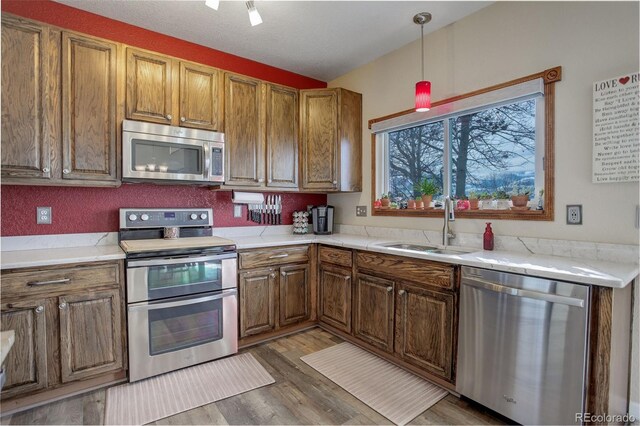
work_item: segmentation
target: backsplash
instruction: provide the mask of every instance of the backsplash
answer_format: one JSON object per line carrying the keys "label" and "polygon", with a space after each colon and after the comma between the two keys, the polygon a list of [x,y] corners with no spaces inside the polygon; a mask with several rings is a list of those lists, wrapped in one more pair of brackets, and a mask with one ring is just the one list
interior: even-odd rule
{"label": "backsplash", "polygon": [[[171,186],[144,184],[124,184],[119,188],[86,188],[1,185],[1,236],[110,232],[116,232],[119,227],[118,209],[122,207],[145,207],[150,208],[173,207],[187,208],[196,207],[212,207],[214,212],[214,227],[249,226],[262,226],[246,220],[246,205],[241,218],[234,218],[230,191],[213,191],[204,187],[186,186]],[[292,224],[292,214],[294,210],[306,209],[307,205],[326,204],[326,194],[279,193],[282,197],[283,210],[282,217],[282,225]],[[52,206],[52,225],[36,225],[36,207]]]}

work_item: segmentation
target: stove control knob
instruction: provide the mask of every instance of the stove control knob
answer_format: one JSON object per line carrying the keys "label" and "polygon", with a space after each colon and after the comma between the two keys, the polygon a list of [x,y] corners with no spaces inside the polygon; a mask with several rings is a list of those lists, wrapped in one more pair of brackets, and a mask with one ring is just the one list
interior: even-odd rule
{"label": "stove control knob", "polygon": [[198,218],[197,214],[193,213],[190,215],[190,219],[192,220],[196,220]]}
{"label": "stove control knob", "polygon": [[129,220],[132,221],[136,221],[137,219],[137,215],[135,214],[130,214],[128,217]]}
{"label": "stove control knob", "polygon": [[140,220],[147,221],[149,218],[150,217],[146,214],[142,214],[140,218],[142,219]]}
{"label": "stove control knob", "polygon": [[205,220],[207,218],[207,214],[206,213],[202,213],[200,216],[200,219]]}

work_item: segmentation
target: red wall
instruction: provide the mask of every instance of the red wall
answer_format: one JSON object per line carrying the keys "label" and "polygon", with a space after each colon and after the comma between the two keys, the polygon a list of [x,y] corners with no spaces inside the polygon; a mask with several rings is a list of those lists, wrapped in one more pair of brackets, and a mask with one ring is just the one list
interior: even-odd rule
{"label": "red wall", "polygon": [[216,67],[226,70],[281,84],[301,89],[318,88],[325,88],[327,83],[217,50],[128,24],[48,0],[1,0],[1,12],[7,12],[38,21],[146,49]]}
{"label": "red wall", "polygon": [[[234,219],[230,192],[218,192],[199,187],[187,186],[158,186],[142,184],[124,184],[119,188],[83,188],[16,186],[2,185],[1,190],[1,236],[117,231],[118,227],[118,209],[122,207],[212,207],[214,211],[214,226],[219,227],[253,225],[246,218],[246,209],[243,209],[243,218]],[[324,82],[155,32],[147,30],[47,0],[2,0],[0,10],[65,28],[147,49],[273,82],[301,89],[327,87]],[[304,208],[309,204],[326,204],[326,195],[304,194],[281,194],[283,201],[283,224],[292,224],[291,212]],[[40,206],[52,206],[53,225],[36,225],[36,209]]]}
{"label": "red wall", "polygon": [[[206,188],[190,186],[165,186],[146,184],[124,184],[119,188],[86,188],[17,186],[3,185],[1,189],[1,236],[102,232],[118,231],[119,226],[118,209],[122,207],[159,207],[212,207],[214,214],[214,227],[258,225],[246,220],[246,206],[241,218],[234,218],[230,191],[212,191]],[[292,224],[292,211],[305,209],[308,204],[326,204],[326,194],[292,194],[282,193],[283,211],[281,224]],[[52,225],[36,225],[36,207],[52,206]]]}

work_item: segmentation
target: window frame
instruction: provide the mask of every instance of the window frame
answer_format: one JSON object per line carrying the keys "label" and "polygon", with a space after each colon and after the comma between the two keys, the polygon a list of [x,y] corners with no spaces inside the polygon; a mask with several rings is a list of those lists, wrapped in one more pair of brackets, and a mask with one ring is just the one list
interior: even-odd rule
{"label": "window frame", "polygon": [[[528,220],[554,221],[554,155],[555,83],[561,80],[561,67],[557,66],[531,75],[432,103],[432,107],[441,106],[529,81],[538,79],[542,79],[543,85],[543,108],[539,107],[541,102],[536,101],[536,128],[538,132],[541,119],[537,116],[542,112],[544,125],[543,135],[544,149],[542,164],[544,172],[544,210],[515,211],[509,210],[456,210],[457,218]],[[376,198],[376,188],[380,185],[385,185],[385,177],[388,173],[388,165],[382,165],[383,170],[382,176],[377,175],[378,167],[376,159],[383,154],[380,150],[388,148],[388,141],[382,144],[382,148],[375,141],[380,134],[387,138],[388,132],[371,133],[371,174],[371,206],[372,216],[427,217],[443,217],[443,209],[418,210],[406,209],[384,209],[374,208],[374,202]],[[369,130],[375,124],[416,112],[412,109],[369,120],[368,124]],[[445,132],[448,131],[448,118],[444,114],[436,118],[430,118],[415,124],[416,126],[430,122],[444,120]],[[449,149],[444,149],[443,158],[444,163],[451,161]],[[451,176],[448,172],[444,178],[445,188],[450,188]],[[461,110],[458,115],[465,115]]]}

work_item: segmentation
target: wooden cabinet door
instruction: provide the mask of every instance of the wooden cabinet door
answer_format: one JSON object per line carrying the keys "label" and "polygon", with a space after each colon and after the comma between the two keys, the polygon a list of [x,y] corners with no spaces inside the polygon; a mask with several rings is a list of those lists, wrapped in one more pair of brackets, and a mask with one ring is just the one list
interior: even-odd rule
{"label": "wooden cabinet door", "polygon": [[309,265],[294,265],[280,267],[279,290],[279,326],[281,327],[303,321],[309,319],[310,315],[310,299]]}
{"label": "wooden cabinet door", "polygon": [[405,361],[447,379],[452,379],[452,370],[455,350],[454,343],[455,297],[453,292],[431,290],[420,286],[400,282],[397,287],[396,336],[396,354]]}
{"label": "wooden cabinet door", "polygon": [[264,186],[264,161],[265,153],[263,133],[262,94],[263,84],[258,80],[226,73],[225,80],[225,123],[226,161],[225,184],[241,186]]}
{"label": "wooden cabinet door", "polygon": [[337,148],[338,136],[338,96],[336,90],[323,90],[301,91],[301,135],[302,157],[302,188],[307,189],[334,190],[338,189],[338,152]]}
{"label": "wooden cabinet door", "polygon": [[116,82],[117,74],[117,45],[115,44],[69,33],[63,31],[62,40],[62,91],[63,179],[116,180],[116,153],[118,141],[118,125],[116,116],[117,98]]}
{"label": "wooden cabinet door", "polygon": [[351,297],[352,293],[351,278],[351,269],[329,266],[321,263],[319,273],[320,299],[320,307],[319,320],[340,330],[351,333]]}
{"label": "wooden cabinet door", "polygon": [[59,297],[61,379],[63,383],[86,378],[110,371],[123,369],[122,322],[121,297],[118,289],[87,293]]}
{"label": "wooden cabinet door", "polygon": [[295,89],[269,84],[266,88],[266,151],[267,187],[298,188],[298,93]]}
{"label": "wooden cabinet door", "polygon": [[223,132],[222,106],[223,100],[222,71],[215,68],[180,61],[180,126],[218,131]]}
{"label": "wooden cabinet door", "polygon": [[241,272],[239,276],[240,322],[240,338],[274,330],[276,325],[275,314],[275,309],[276,273],[272,267],[263,269]]}
{"label": "wooden cabinet door", "polygon": [[56,92],[58,79],[53,69],[49,70],[49,59],[56,63],[59,55],[58,47],[50,42],[50,34],[47,27],[15,18],[3,16],[1,29],[2,63],[1,112],[2,116],[1,143],[1,177],[26,178],[51,178],[51,152],[56,134],[52,132],[57,122],[53,106],[58,103],[58,96]]}
{"label": "wooden cabinet door", "polygon": [[26,299],[12,303],[2,303],[1,324],[1,330],[15,330],[15,341],[3,365],[7,381],[2,389],[1,395],[2,399],[32,392],[47,387],[47,363],[45,299],[30,300]]}
{"label": "wooden cabinet door", "polygon": [[127,77],[126,98],[126,119],[138,120],[169,124],[173,123],[173,60],[168,57],[127,47],[127,66],[126,73]]}
{"label": "wooden cabinet door", "polygon": [[354,335],[362,340],[388,352],[393,352],[394,330],[394,281],[362,274],[357,274],[354,296]]}

